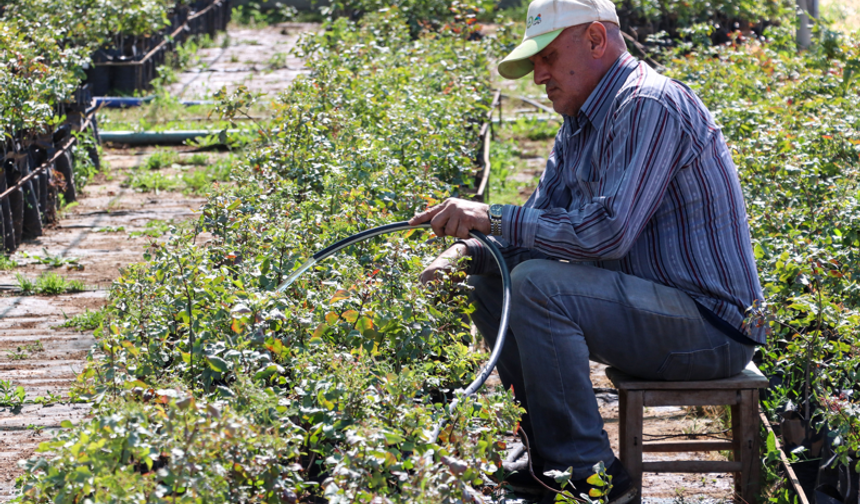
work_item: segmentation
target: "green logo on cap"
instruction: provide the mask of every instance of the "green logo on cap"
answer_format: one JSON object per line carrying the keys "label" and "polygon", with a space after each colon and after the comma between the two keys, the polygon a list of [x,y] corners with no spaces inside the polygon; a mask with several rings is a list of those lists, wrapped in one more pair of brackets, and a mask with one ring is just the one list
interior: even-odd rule
{"label": "green logo on cap", "polygon": [[534,17],[530,16],[527,19],[527,29],[530,28],[535,25],[540,24],[541,20],[541,16],[542,15],[538,14]]}

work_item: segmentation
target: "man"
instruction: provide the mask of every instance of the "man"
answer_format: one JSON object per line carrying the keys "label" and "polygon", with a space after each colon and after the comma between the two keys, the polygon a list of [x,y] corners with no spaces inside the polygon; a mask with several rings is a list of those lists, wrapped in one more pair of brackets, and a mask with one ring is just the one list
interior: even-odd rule
{"label": "man", "polygon": [[[453,198],[412,218],[412,225],[429,221],[436,233],[464,239],[443,253],[421,274],[427,282],[461,256],[471,257],[468,273],[475,303],[474,323],[491,346],[498,330],[502,283],[481,243],[467,238],[473,229],[494,237],[502,248],[512,272],[513,295],[510,331],[498,368],[504,386],[511,387],[527,412],[522,424],[530,440],[535,472],[572,469],[573,495],[588,491],[587,479],[595,463],[603,461],[615,485],[609,501],[623,503],[635,497],[636,487],[611,451],[589,377],[589,359],[614,366],[627,373],[649,379],[681,380],[722,378],[739,373],[752,358],[755,344],[765,344],[763,328],[745,322],[747,309],[763,298],[753,257],[745,209],[737,174],[721,132],[700,100],[685,85],[662,76],[627,53],[611,0],[536,0],[529,5],[525,40],[498,65],[500,75],[515,80],[533,71],[535,83],[546,86],[547,97],[564,120],[538,188],[524,206],[492,206]],[[552,492],[543,501],[553,502]]]}

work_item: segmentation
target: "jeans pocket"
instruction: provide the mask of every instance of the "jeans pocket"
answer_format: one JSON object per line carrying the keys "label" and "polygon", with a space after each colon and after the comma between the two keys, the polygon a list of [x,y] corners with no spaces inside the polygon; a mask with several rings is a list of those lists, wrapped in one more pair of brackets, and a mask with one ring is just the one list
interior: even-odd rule
{"label": "jeans pocket", "polygon": [[661,366],[658,374],[663,380],[672,381],[705,380],[725,377],[729,362],[730,345],[726,343],[715,348],[686,352],[673,352],[668,355]]}

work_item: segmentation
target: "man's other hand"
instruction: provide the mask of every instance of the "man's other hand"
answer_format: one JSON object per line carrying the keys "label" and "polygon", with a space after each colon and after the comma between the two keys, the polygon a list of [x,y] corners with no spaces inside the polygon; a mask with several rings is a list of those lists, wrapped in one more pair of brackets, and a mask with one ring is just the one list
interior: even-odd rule
{"label": "man's other hand", "polygon": [[443,252],[432,262],[427,266],[420,276],[420,281],[425,285],[440,278],[439,273],[453,270],[457,265],[459,259],[467,255],[467,249],[465,245],[461,243],[457,243]]}
{"label": "man's other hand", "polygon": [[477,202],[454,198],[449,198],[439,205],[434,206],[414,216],[408,223],[413,226],[429,221],[437,236],[451,236],[463,239],[468,239],[470,230],[476,230],[488,235],[492,232],[488,214],[489,205]]}

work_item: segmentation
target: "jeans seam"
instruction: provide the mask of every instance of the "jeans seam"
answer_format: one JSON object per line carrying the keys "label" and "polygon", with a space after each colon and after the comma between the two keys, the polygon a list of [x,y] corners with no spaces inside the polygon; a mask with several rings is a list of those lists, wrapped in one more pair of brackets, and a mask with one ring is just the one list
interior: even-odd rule
{"label": "jeans seam", "polygon": [[[615,304],[629,309],[664,317],[673,319],[705,322],[697,311],[695,316],[677,316],[655,311],[632,306],[614,299],[609,299],[597,296],[585,294],[556,294],[547,297],[557,305],[563,306],[563,304],[555,302],[555,298],[560,297],[578,297],[599,300]],[[563,311],[567,314],[566,310]]]}

